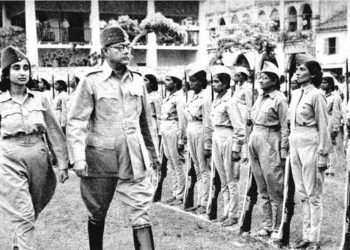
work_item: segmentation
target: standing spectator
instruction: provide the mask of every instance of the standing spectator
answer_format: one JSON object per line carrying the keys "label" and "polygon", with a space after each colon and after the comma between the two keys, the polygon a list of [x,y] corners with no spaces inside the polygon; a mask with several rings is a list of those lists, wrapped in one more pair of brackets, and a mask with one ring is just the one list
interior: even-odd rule
{"label": "standing spectator", "polygon": [[63,103],[67,97],[67,84],[62,80],[58,80],[54,82],[54,87],[57,92],[57,94],[54,99],[53,102],[53,106],[55,114],[55,116],[62,129],[64,132],[65,134],[66,120],[62,112],[62,109]]}
{"label": "standing spectator", "polygon": [[69,31],[70,25],[67,19],[65,18],[64,18],[61,27],[62,25],[62,41],[64,42],[68,42],[69,40]]}

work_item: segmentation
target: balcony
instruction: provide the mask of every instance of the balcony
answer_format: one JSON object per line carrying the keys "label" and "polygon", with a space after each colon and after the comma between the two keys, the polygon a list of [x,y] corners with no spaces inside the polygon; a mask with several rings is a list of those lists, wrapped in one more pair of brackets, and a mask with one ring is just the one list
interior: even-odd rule
{"label": "balcony", "polygon": [[89,28],[45,28],[40,30],[40,28],[37,32],[38,40],[41,44],[45,44],[49,43],[54,44],[68,44],[72,43],[85,44],[89,44],[91,41],[91,29]]}

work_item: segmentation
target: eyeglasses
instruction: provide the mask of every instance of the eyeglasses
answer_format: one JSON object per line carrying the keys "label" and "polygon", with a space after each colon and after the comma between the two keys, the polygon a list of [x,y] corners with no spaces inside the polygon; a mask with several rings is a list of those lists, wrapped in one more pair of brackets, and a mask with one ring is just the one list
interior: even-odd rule
{"label": "eyeglasses", "polygon": [[108,46],[113,49],[117,49],[119,52],[123,52],[125,49],[130,50],[132,48],[130,44],[116,44],[118,45]]}

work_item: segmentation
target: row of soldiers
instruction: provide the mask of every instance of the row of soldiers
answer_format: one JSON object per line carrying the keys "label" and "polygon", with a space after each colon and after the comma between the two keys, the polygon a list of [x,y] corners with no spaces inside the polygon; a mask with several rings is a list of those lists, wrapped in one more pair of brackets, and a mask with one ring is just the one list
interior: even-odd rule
{"label": "row of soldiers", "polygon": [[[234,71],[224,66],[213,66],[208,68],[195,64],[190,65],[185,71],[171,70],[166,74],[164,82],[166,93],[164,100],[158,91],[157,78],[153,72],[144,73],[144,79],[149,95],[149,101],[152,107],[153,125],[152,133],[153,139],[159,147],[158,152],[162,157],[161,175],[153,201],[161,200],[162,184],[166,174],[166,168],[171,169],[172,195],[165,203],[176,206],[183,204],[185,210],[199,214],[208,214],[210,219],[216,218],[217,194],[221,190],[223,197],[223,214],[218,220],[224,226],[231,226],[239,222],[238,210],[240,170],[241,166],[249,162],[251,172],[256,183],[262,206],[262,224],[256,235],[270,238],[273,245],[281,245],[281,227],[283,208],[286,156],[290,154],[291,167],[297,191],[304,206],[303,238],[296,244],[296,249],[318,249],[322,216],[322,189],[325,173],[334,173],[335,166],[338,162],[335,150],[336,144],[342,144],[341,124],[343,116],[342,100],[336,92],[333,77],[322,77],[321,65],[308,55],[297,55],[297,70],[293,78],[296,83],[293,87],[292,100],[290,106],[285,95],[280,91],[279,70],[274,63],[265,61],[261,70],[257,75],[255,84],[259,86],[258,94],[254,95],[254,89],[248,68],[240,66],[234,67]],[[193,202],[193,191],[195,185],[197,201]]]}

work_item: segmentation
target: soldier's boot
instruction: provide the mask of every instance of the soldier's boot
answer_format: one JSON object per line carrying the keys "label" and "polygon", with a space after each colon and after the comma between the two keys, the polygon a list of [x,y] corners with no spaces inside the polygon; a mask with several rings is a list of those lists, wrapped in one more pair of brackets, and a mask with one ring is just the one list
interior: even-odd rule
{"label": "soldier's boot", "polygon": [[88,224],[88,228],[89,242],[90,250],[102,250],[103,248],[103,238],[105,222],[97,222],[90,218],[89,217]]}
{"label": "soldier's boot", "polygon": [[151,225],[146,225],[144,226],[138,227],[134,227],[133,230],[133,234],[135,250],[155,250],[154,243]]}

